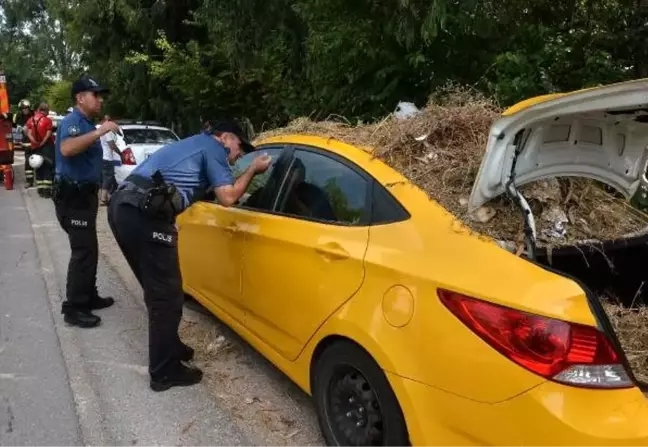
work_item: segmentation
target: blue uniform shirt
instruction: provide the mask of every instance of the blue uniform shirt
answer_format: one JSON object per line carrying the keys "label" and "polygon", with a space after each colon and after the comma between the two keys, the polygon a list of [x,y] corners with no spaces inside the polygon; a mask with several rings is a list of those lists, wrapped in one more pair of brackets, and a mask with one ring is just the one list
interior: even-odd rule
{"label": "blue uniform shirt", "polygon": [[234,180],[227,156],[227,150],[208,133],[203,133],[166,145],[155,152],[147,159],[135,168],[132,173],[149,179],[158,169],[162,175],[166,183],[174,184],[181,194],[183,199],[183,209],[191,205],[196,199],[199,193],[216,187],[233,184]]}
{"label": "blue uniform shirt", "polygon": [[74,181],[95,183],[99,184],[101,179],[102,159],[102,150],[99,138],[89,148],[77,155],[70,157],[63,156],[61,152],[61,143],[66,139],[72,137],[77,137],[96,130],[95,124],[84,115],[76,108],[62,120],[58,126],[56,139],[55,152],[56,178],[66,177]]}

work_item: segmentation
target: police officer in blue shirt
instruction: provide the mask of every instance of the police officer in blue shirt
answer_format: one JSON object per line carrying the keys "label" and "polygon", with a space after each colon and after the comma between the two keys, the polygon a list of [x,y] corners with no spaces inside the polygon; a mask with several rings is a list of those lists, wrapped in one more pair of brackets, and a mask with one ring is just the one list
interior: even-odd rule
{"label": "police officer in blue shirt", "polygon": [[108,93],[108,89],[102,86],[85,74],[72,85],[72,98],[75,103],[75,109],[63,119],[58,127],[55,150],[55,161],[56,169],[53,194],[57,218],[64,231],[68,234],[71,250],[67,276],[66,299],[62,306],[62,312],[67,323],[85,328],[97,326],[102,320],[91,312],[111,306],[115,301],[109,297],[103,298],[99,296],[96,286],[96,276],[98,257],[98,245],[96,229],[96,219],[98,207],[98,189],[101,177],[102,151],[99,138],[110,131],[118,131],[118,126],[112,122],[105,122],[98,130],[92,120],[100,115],[103,100],[102,95]]}
{"label": "police officer in blue shirt", "polygon": [[213,192],[221,205],[230,207],[239,200],[256,174],[265,172],[270,164],[270,157],[263,155],[255,158],[246,172],[234,180],[230,165],[243,154],[254,150],[241,129],[234,121],[215,122],[200,134],[167,145],[155,152],[129,175],[111,198],[108,211],[108,220],[112,231],[124,255],[143,288],[149,316],[149,359],[150,387],[156,391],[163,391],[175,386],[188,386],[201,382],[202,371],[184,364],[193,358],[194,351],[180,340],[178,333],[184,299],[178,256],[175,217],[186,208],[209,192]]}

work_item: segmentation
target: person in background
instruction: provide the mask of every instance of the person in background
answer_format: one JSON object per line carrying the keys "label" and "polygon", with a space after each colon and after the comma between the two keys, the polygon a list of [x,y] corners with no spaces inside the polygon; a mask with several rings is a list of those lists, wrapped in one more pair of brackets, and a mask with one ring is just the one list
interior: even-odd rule
{"label": "person in background", "polygon": [[32,154],[40,154],[44,160],[42,166],[36,170],[35,175],[39,195],[44,198],[51,198],[52,186],[54,176],[55,162],[53,127],[53,123],[49,116],[49,105],[41,102],[35,115],[28,120],[25,126],[27,136],[30,142]]}
{"label": "person in background", "polygon": [[14,115],[14,126],[17,127],[17,126],[24,127],[27,122],[34,114],[32,110],[30,101],[26,99],[22,99],[19,103],[19,112]]}
{"label": "person in background", "polygon": [[[115,165],[122,161],[122,156],[120,151],[116,144],[116,136],[115,132],[111,131],[102,136],[100,139],[103,153],[102,170],[102,185],[100,195],[100,206],[106,206],[110,196],[116,187],[117,186],[115,178]],[[102,124],[111,120],[110,116],[105,115]]]}
{"label": "person in background", "polygon": [[33,170],[29,164],[29,158],[32,152],[29,141],[26,137],[25,130],[24,128],[28,121],[34,114],[31,108],[30,100],[22,99],[19,103],[19,112],[14,115],[13,126],[18,131],[14,133],[15,145],[16,150],[19,147],[24,150],[25,158],[25,162],[24,167],[27,187],[33,187],[35,179]]}

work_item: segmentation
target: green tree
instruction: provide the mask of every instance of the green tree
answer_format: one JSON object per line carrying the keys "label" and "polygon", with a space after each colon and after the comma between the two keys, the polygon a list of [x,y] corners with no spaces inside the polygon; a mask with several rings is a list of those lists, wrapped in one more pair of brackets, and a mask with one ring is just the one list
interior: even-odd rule
{"label": "green tree", "polygon": [[227,115],[252,122],[256,131],[275,126],[302,115],[323,119],[334,113],[350,119],[374,120],[392,111],[400,99],[422,104],[434,91],[448,83],[469,84],[498,99],[504,107],[532,95],[575,89],[648,75],[648,0],[532,0],[395,0],[387,1],[365,0],[187,0],[181,1],[125,0],[0,0],[3,13],[0,29],[0,43],[12,101],[24,96],[45,95],[61,80],[68,81],[87,70],[114,90],[105,107],[114,116],[162,120],[183,135],[198,131],[204,120]]}
{"label": "green tree", "polygon": [[60,114],[64,114],[67,109],[73,105],[70,92],[71,92],[72,82],[68,81],[58,81],[49,86],[44,95],[45,100],[49,105],[51,110],[55,111]]}

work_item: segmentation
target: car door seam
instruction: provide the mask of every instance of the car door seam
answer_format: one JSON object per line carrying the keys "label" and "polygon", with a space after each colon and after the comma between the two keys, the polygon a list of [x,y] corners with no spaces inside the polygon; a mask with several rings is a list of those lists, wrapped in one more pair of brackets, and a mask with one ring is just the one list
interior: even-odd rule
{"label": "car door seam", "polygon": [[348,297],[329,313],[315,329],[309,338],[305,342],[300,350],[292,361],[296,361],[302,355],[306,348],[311,342],[315,336],[320,330],[331,318],[334,315],[345,305],[358,294],[366,280],[366,257],[369,249],[370,241],[370,226],[366,226],[366,233],[367,235],[365,249],[362,258],[362,275],[361,280],[358,286]]}

